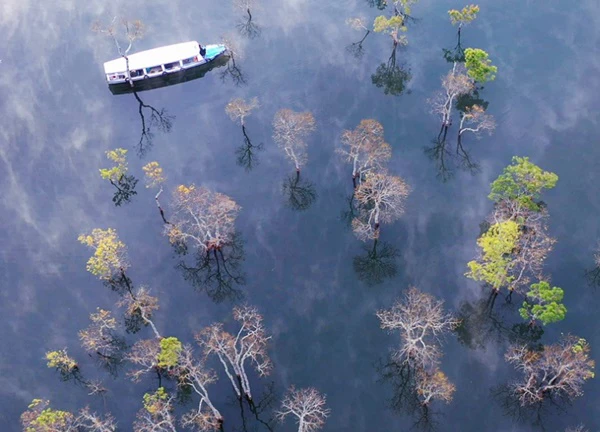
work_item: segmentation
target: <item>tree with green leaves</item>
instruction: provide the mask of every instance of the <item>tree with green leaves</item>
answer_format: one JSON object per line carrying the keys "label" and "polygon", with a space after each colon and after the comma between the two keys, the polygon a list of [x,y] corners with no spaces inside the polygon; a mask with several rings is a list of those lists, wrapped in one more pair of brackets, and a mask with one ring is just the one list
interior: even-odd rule
{"label": "tree with green leaves", "polygon": [[169,395],[163,387],[159,387],[156,392],[143,394],[143,407],[137,414],[133,427],[134,432],[174,432],[177,430],[176,423],[176,419],[173,413],[174,409],[173,404],[173,397]]}
{"label": "tree with green leaves", "polygon": [[512,158],[512,163],[504,169],[502,174],[491,184],[491,192],[487,197],[495,203],[497,213],[501,213],[505,219],[513,219],[522,223],[531,216],[531,213],[540,213],[543,209],[540,199],[543,190],[554,188],[559,178],[554,172],[544,171],[538,166],[529,161],[529,158],[516,156]]}
{"label": "tree with green leaves", "polygon": [[175,337],[168,337],[160,340],[160,351],[157,358],[158,362],[158,367],[168,369],[176,367],[178,363],[179,356],[182,350],[182,343]]}
{"label": "tree with green leaves", "polygon": [[521,317],[526,320],[529,320],[531,325],[538,321],[545,325],[563,320],[567,311],[566,307],[561,303],[565,292],[559,287],[551,287],[549,283],[545,281],[541,281],[531,285],[530,291],[526,295],[527,299],[519,310]]}
{"label": "tree with green leaves", "polygon": [[48,368],[56,369],[60,373],[63,380],[67,380],[73,377],[78,374],[79,367],[75,359],[69,356],[66,349],[52,351],[46,352],[45,359],[46,359]]}
{"label": "tree with green leaves", "polygon": [[119,148],[105,152],[108,159],[115,163],[115,165],[109,168],[100,169],[100,174],[103,179],[108,180],[116,188],[116,192],[114,193],[113,200],[116,206],[120,206],[123,203],[127,203],[131,201],[132,196],[136,195],[135,187],[138,181],[133,175],[127,175],[128,169],[128,165],[126,157],[128,151],[122,148]]}
{"label": "tree with green leaves", "polygon": [[484,83],[489,81],[493,81],[496,77],[497,67],[492,64],[488,53],[482,49],[474,48],[465,48],[465,65],[467,70],[467,74],[478,83]]}
{"label": "tree with green leaves", "polygon": [[33,399],[27,410],[21,414],[21,422],[24,432],[70,432],[74,431],[85,432],[113,432],[117,431],[115,419],[109,415],[103,417],[98,415],[87,408],[82,409],[76,414],[66,411],[58,410],[51,408],[49,400]]}
{"label": "tree with green leaves", "polygon": [[394,15],[387,19],[383,14],[375,18],[373,28],[374,32],[389,34],[393,41],[394,46],[401,45],[407,45],[408,41],[405,35],[399,32],[405,33],[408,30],[404,24],[404,18],[399,15]]}
{"label": "tree with green leaves", "polygon": [[514,265],[511,255],[516,247],[520,235],[519,226],[516,222],[509,220],[492,225],[476,242],[481,249],[481,255],[479,259],[468,262],[469,271],[464,275],[474,280],[483,282],[491,286],[494,291],[498,293],[502,287],[510,287],[514,279],[511,270]]}
{"label": "tree with green leaves", "polygon": [[458,25],[458,33],[460,38],[461,28],[465,25],[475,20],[480,10],[479,6],[471,4],[466,6],[460,11],[455,9],[449,10],[448,12],[452,25]]}

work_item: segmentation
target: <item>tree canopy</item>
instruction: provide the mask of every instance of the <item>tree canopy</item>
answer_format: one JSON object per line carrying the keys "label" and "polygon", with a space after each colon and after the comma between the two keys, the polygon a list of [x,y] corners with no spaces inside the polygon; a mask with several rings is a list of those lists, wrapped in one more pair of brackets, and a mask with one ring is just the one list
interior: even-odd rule
{"label": "tree canopy", "polygon": [[481,49],[475,48],[465,48],[465,65],[467,70],[467,74],[476,81],[480,83],[484,83],[488,81],[493,81],[496,77],[497,67],[491,64],[491,61],[487,52]]}
{"label": "tree canopy", "polygon": [[525,301],[519,311],[523,319],[534,321],[539,320],[544,325],[560,321],[564,319],[567,311],[566,307],[561,302],[565,293],[560,287],[551,287],[549,283],[545,281],[541,281],[538,283],[532,284],[530,290],[526,296],[529,301]]}
{"label": "tree canopy", "polygon": [[452,9],[448,11],[452,25],[459,25],[459,28],[475,20],[480,10],[479,6],[471,4],[466,6],[461,10]]}

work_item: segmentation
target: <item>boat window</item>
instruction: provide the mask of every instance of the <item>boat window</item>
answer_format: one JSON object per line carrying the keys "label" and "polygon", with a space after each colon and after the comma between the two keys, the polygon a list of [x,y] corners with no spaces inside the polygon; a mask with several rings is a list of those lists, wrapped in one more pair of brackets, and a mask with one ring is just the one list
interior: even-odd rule
{"label": "boat window", "polygon": [[144,73],[143,69],[138,69],[140,70],[131,70],[130,72],[130,76],[133,77],[138,77],[143,75]]}
{"label": "boat window", "polygon": [[164,65],[165,69],[173,69],[180,66],[179,61],[171,63],[169,63]]}
{"label": "boat window", "polygon": [[197,61],[197,59],[196,57],[193,57],[185,59],[182,61],[183,65],[185,65],[193,63]]}
{"label": "boat window", "polygon": [[153,74],[158,72],[162,72],[162,67],[160,66],[153,66],[155,67],[147,68],[146,69],[146,73],[149,74]]}

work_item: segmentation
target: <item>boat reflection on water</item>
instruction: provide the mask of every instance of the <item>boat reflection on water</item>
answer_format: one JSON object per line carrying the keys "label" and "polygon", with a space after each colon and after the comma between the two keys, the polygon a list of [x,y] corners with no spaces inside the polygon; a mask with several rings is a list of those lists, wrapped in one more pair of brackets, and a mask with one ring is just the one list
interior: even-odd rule
{"label": "boat reflection on water", "polygon": [[172,72],[168,74],[151,77],[141,80],[132,82],[133,86],[127,82],[116,84],[112,84],[108,86],[113,95],[134,93],[168,86],[194,80],[202,77],[208,72],[214,69],[226,65],[231,56],[224,54],[207,63],[191,68]]}

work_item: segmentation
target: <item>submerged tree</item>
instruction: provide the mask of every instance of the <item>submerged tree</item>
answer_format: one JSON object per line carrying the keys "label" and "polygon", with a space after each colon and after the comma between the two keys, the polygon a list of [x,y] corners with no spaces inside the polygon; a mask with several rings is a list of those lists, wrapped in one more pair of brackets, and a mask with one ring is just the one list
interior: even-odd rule
{"label": "submerged tree", "polygon": [[364,17],[355,17],[346,19],[346,24],[350,26],[352,29],[365,32],[364,36],[358,41],[352,43],[346,47],[346,50],[358,59],[363,56],[364,52],[363,44],[370,32],[366,25],[366,21]]}
{"label": "submerged tree", "polygon": [[511,390],[519,399],[522,406],[527,406],[541,403],[544,399],[557,397],[569,400],[580,396],[584,393],[582,388],[586,380],[594,377],[594,371],[595,362],[589,358],[590,348],[586,340],[572,336],[565,336],[556,344],[545,346],[542,351],[532,351],[525,346],[512,346],[505,356],[506,360],[517,368],[523,375],[523,379],[515,382],[510,386]]}
{"label": "submerged tree", "polygon": [[246,370],[246,362],[251,363],[260,376],[265,376],[270,373],[272,365],[267,352],[267,342],[271,337],[267,335],[263,323],[263,318],[256,308],[248,306],[237,307],[233,308],[233,318],[240,323],[240,327],[235,335],[231,334],[224,330],[222,323],[213,324],[195,335],[197,343],[204,349],[205,356],[216,354],[224,368],[238,398],[244,397],[251,405],[253,400],[250,384]]}
{"label": "submerged tree", "polygon": [[173,397],[169,395],[163,387],[159,387],[154,393],[145,393],[143,399],[143,408],[137,413],[136,420],[133,425],[133,432],[177,432],[176,419],[173,413],[174,409],[173,404]]}
{"label": "submerged tree", "polygon": [[173,191],[172,200],[173,213],[170,224],[166,228],[166,232],[172,244],[192,244],[207,252],[213,251],[214,253],[230,240],[234,232],[234,223],[241,208],[227,195],[211,191],[204,187],[197,187],[193,184],[189,186],[180,185]]}
{"label": "submerged tree", "polygon": [[461,117],[458,135],[459,144],[463,133],[467,132],[471,132],[479,138],[481,132],[487,132],[490,136],[496,127],[495,120],[493,116],[486,113],[485,109],[481,106],[477,105],[473,105],[464,109],[466,110]]}
{"label": "submerged tree", "polygon": [[385,309],[377,311],[377,316],[381,323],[381,328],[391,331],[396,330],[400,331],[402,342],[400,346],[394,353],[394,359],[401,363],[407,363],[414,367],[427,371],[437,366],[441,353],[439,346],[441,339],[445,333],[457,326],[458,322],[452,315],[445,313],[443,306],[443,301],[437,300],[432,296],[411,287],[405,294],[403,298],[395,303],[391,309]]}
{"label": "submerged tree", "polygon": [[280,148],[284,150],[287,156],[294,164],[297,172],[300,172],[302,166],[306,163],[307,159],[306,149],[307,145],[306,139],[316,128],[316,122],[311,112],[296,112],[289,109],[281,109],[275,115],[273,122],[273,138]]}
{"label": "submerged tree", "polygon": [[544,325],[560,321],[564,319],[567,311],[566,307],[561,303],[564,293],[562,289],[557,287],[550,287],[549,283],[545,281],[541,281],[538,283],[532,284],[530,289],[526,296],[526,300],[519,311],[522,318],[529,321],[532,326],[538,319]]}
{"label": "submerged tree", "polygon": [[495,79],[497,71],[497,67],[492,65],[491,61],[487,52],[483,50],[475,48],[465,48],[465,65],[468,75],[474,80],[479,83],[484,83]]}
{"label": "submerged tree", "polygon": [[249,171],[257,165],[258,161],[256,158],[256,151],[262,150],[262,144],[257,145],[253,145],[250,138],[247,133],[245,125],[245,118],[250,115],[253,110],[259,107],[258,98],[253,98],[248,102],[240,98],[236,99],[232,99],[225,107],[225,111],[232,121],[236,122],[239,120],[241,126],[244,139],[244,143],[236,149],[237,161],[238,165],[245,167]]}
{"label": "submerged tree", "polygon": [[441,116],[441,129],[438,138],[443,135],[444,140],[448,129],[452,122],[451,115],[457,98],[462,95],[467,94],[473,90],[474,86],[473,80],[466,74],[462,66],[455,64],[453,68],[447,75],[442,78],[442,86],[444,90],[436,94],[433,98],[429,99],[429,103],[431,107],[431,113]]}
{"label": "submerged tree", "polygon": [[207,431],[222,430],[223,421],[223,417],[211,401],[206,387],[215,382],[217,377],[214,371],[206,369],[203,363],[194,358],[192,347],[188,345],[185,345],[178,358],[177,374],[179,386],[186,386],[192,389],[200,398],[197,408],[184,415],[182,419],[182,424],[187,427],[200,431]]}
{"label": "submerged tree", "polygon": [[126,245],[119,238],[116,230],[109,228],[105,230],[99,229],[93,229],[90,234],[82,234],[77,238],[82,244],[86,245],[94,250],[94,255],[87,260],[86,270],[100,279],[109,283],[120,278],[126,278],[125,272],[129,267]]}
{"label": "submerged tree", "polygon": [[117,429],[115,420],[110,414],[103,417],[91,411],[87,407],[81,410],[76,414],[66,411],[58,410],[51,408],[49,400],[33,399],[27,411],[23,412],[20,419],[24,431],[29,432],[69,432],[73,431],[90,432],[115,432]]}
{"label": "submerged tree", "polygon": [[[172,128],[172,123],[175,117],[169,114],[165,108],[158,109],[151,105],[144,103],[137,92],[133,92],[134,96],[139,104],[138,111],[141,122],[141,133],[137,151],[139,157],[144,157],[153,145],[154,131],[157,127],[161,133],[169,133]],[[150,115],[148,120],[146,116],[149,111]]]}
{"label": "submerged tree", "polygon": [[116,188],[116,192],[114,193],[113,200],[116,206],[120,206],[121,204],[130,202],[132,197],[137,194],[135,187],[138,181],[133,175],[127,175],[128,167],[126,158],[127,150],[120,148],[106,152],[107,158],[115,163],[113,167],[104,169],[100,169],[100,174],[103,179],[108,180]]}
{"label": "submerged tree", "polygon": [[117,321],[108,310],[97,308],[96,313],[90,314],[91,323],[86,329],[79,331],[79,338],[84,349],[89,353],[93,353],[97,354],[104,364],[111,366],[120,363],[125,346],[125,342],[123,338],[116,333]]}
{"label": "submerged tree", "polygon": [[335,151],[343,157],[346,162],[352,163],[352,177],[354,186],[361,182],[364,175],[372,171],[379,171],[383,169],[388,161],[391,157],[391,146],[385,140],[383,126],[377,121],[373,119],[363,119],[360,123],[353,131],[347,130],[343,131],[341,140],[343,145]]}
{"label": "submerged tree", "polygon": [[470,23],[475,20],[480,10],[479,6],[471,4],[466,6],[460,11],[455,9],[449,10],[448,12],[452,25],[458,25],[458,34],[460,39],[461,30],[463,26]]}
{"label": "submerged tree", "polygon": [[452,401],[454,393],[456,389],[454,385],[450,382],[445,374],[437,368],[433,372],[428,372],[422,369],[417,370],[416,382],[416,391],[423,405],[427,406],[434,400],[440,400],[448,403]]}
{"label": "submerged tree", "polygon": [[354,219],[352,223],[353,229],[358,238],[364,241],[368,239],[378,239],[381,223],[390,223],[398,219],[404,212],[404,202],[409,194],[410,190],[409,186],[399,177],[389,175],[385,173],[369,173],[364,180],[355,190],[355,196],[359,204],[360,211],[360,215]]}
{"label": "submerged tree", "polygon": [[355,256],[353,260],[353,266],[359,280],[363,281],[368,285],[382,284],[385,279],[392,278],[396,275],[397,271],[396,259],[399,253],[395,247],[388,243],[384,242],[379,246],[379,239],[375,239],[372,248],[365,245],[363,248],[367,254]]}
{"label": "submerged tree", "polygon": [[292,385],[283,399],[281,409],[276,413],[279,420],[283,421],[287,416],[291,414],[296,417],[296,422],[298,425],[298,432],[314,432],[320,430],[324,424],[331,411],[330,409],[326,408],[326,396],[320,393],[315,388],[295,389]]}
{"label": "submerged tree", "polygon": [[121,307],[125,307],[125,322],[126,330],[130,333],[135,333],[140,330],[143,326],[150,326],[156,338],[160,339],[161,335],[151,318],[153,314],[159,307],[158,298],[151,296],[148,289],[143,286],[134,291],[129,291],[117,304]]}
{"label": "submerged tree", "polygon": [[159,187],[159,190],[155,196],[155,201],[162,219],[165,224],[169,224],[165,216],[164,211],[159,202],[159,198],[163,191],[162,185],[166,179],[161,166],[155,161],[148,163],[142,168],[145,174],[146,184],[146,188],[150,188]]}
{"label": "submerged tree", "polygon": [[[133,45],[133,42],[143,37],[145,31],[143,22],[139,20],[130,21],[126,19],[122,19],[118,20],[115,16],[110,24],[105,27],[99,22],[95,22],[92,26],[92,31],[109,36],[115,43],[119,55],[125,59],[126,65],[127,78],[130,85],[133,87],[133,82],[131,78],[129,66],[129,60],[128,55]],[[120,32],[117,28],[118,25],[122,26],[127,45],[127,47],[123,50],[119,40],[121,37]]]}

